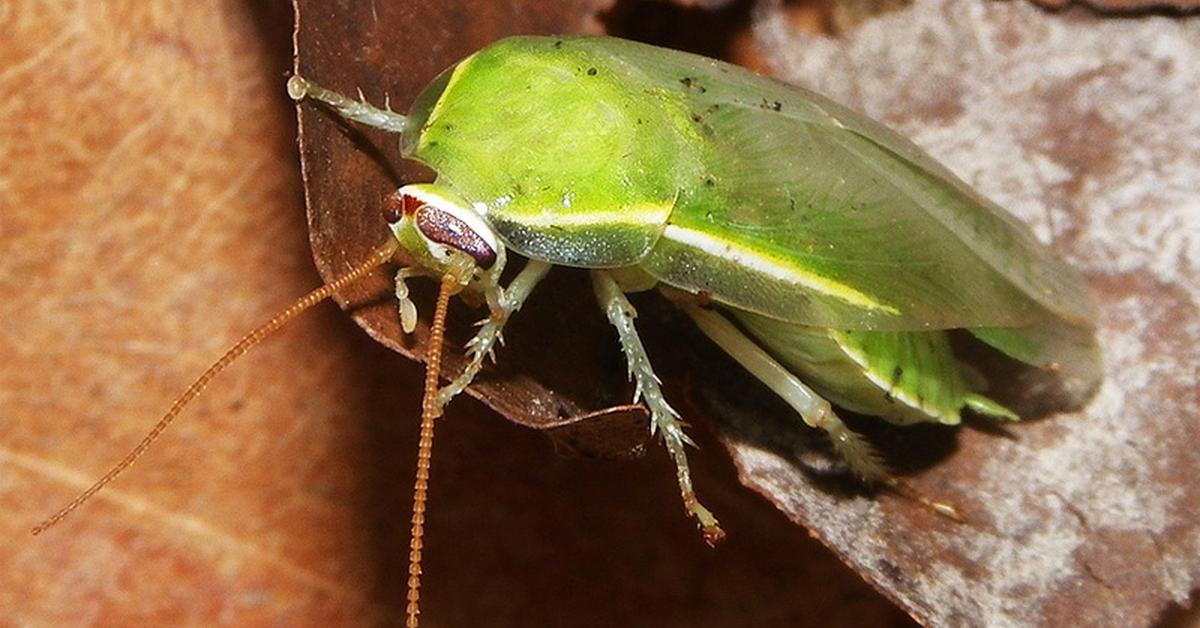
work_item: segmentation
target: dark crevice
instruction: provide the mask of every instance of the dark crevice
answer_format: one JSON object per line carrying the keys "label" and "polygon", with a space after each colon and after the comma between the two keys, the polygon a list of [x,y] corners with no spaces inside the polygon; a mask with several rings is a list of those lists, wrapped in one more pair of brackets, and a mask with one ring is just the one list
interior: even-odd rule
{"label": "dark crevice", "polygon": [[687,6],[663,0],[654,1],[640,0],[617,0],[611,9],[599,17],[608,34],[721,59],[730,60],[734,58],[737,42],[749,33],[754,0],[735,0],[728,2],[695,2]]}
{"label": "dark crevice", "polygon": [[1200,10],[1199,6],[1187,6],[1188,2],[1165,0],[1144,6],[1114,2],[1105,2],[1101,0],[1067,0],[1063,2],[1040,0],[1035,2],[1048,11],[1069,14],[1073,11],[1081,15],[1092,14],[1110,18],[1121,18],[1132,19],[1150,17],[1162,17],[1175,19],[1196,15]]}
{"label": "dark crevice", "polygon": [[1194,628],[1200,621],[1200,606],[1196,603],[1200,596],[1200,588],[1192,592],[1189,603],[1183,604],[1169,604],[1155,624],[1156,628]]}

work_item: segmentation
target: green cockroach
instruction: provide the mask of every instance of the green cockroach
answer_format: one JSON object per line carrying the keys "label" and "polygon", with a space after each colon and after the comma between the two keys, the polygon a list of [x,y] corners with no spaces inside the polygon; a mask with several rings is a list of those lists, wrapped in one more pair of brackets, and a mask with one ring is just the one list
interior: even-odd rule
{"label": "green cockroach", "polygon": [[[1097,385],[1100,371],[1088,295],[1080,275],[1039,243],[1025,225],[978,193],[904,137],[815,93],[716,60],[619,39],[602,37],[515,37],[493,44],[446,70],[421,93],[406,116],[339,95],[298,76],[288,84],[293,98],[323,101],[351,120],[399,134],[402,154],[435,170],[436,182],[402,186],[392,198],[391,232],[418,264],[400,271],[396,284],[404,329],[412,329],[416,315],[403,281],[414,274],[443,275],[455,259],[468,259],[465,289],[487,300],[491,315],[470,343],[469,368],[438,394],[443,404],[468,386],[495,345],[505,324],[553,265],[589,268],[600,306],[616,329],[637,391],[674,462],[685,505],[709,536],[719,534],[716,519],[694,498],[679,415],[667,403],[633,323],[635,312],[625,294],[657,287],[694,320],[703,333],[792,406],[807,425],[825,430],[852,470],[867,481],[886,481],[888,475],[866,442],[842,423],[829,403],[896,423],[959,423],[963,408],[994,418],[1017,419],[1008,409],[973,390],[950,349],[946,330],[962,329],[1019,361],[1061,373],[1066,388],[1080,401]],[[498,283],[509,249],[529,260],[508,286]]]}
{"label": "green cockroach", "polygon": [[[395,278],[402,327],[411,332],[417,319],[405,282],[415,276],[450,277],[491,312],[469,345],[470,366],[439,392],[435,403],[443,405],[469,385],[500,338],[502,329],[553,265],[590,269],[598,302],[615,329],[651,424],[673,458],[685,506],[711,540],[721,535],[716,518],[700,504],[692,490],[680,417],[667,402],[634,325],[635,311],[625,294],[657,288],[694,320],[702,332],[794,408],[806,425],[826,431],[852,470],[867,481],[890,481],[869,444],[843,424],[830,404],[897,423],[959,423],[962,409],[1001,419],[1017,419],[1014,413],[976,391],[951,351],[947,330],[961,329],[1019,361],[1057,372],[1066,391],[1081,403],[1098,384],[1101,372],[1088,295],[1080,275],[1039,243],[1025,225],[978,193],[904,137],[815,93],[701,56],[605,37],[519,37],[502,40],[462,60],[432,81],[405,116],[342,96],[297,75],[288,84],[293,98],[322,101],[348,119],[399,135],[402,155],[434,169],[437,181],[403,186],[387,199],[392,240],[365,265],[300,302],[306,307],[404,248],[416,262]],[[510,250],[529,260],[506,287],[499,282]],[[127,466],[159,429],[114,471]]]}

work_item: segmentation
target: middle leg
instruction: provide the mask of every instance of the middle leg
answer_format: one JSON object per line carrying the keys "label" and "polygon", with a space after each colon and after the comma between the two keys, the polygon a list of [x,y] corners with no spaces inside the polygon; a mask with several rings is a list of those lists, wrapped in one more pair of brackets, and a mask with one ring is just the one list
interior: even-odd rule
{"label": "middle leg", "polygon": [[616,328],[627,363],[629,372],[636,382],[634,400],[643,399],[651,413],[651,434],[658,432],[676,466],[677,478],[685,508],[698,522],[708,543],[714,544],[725,536],[715,516],[698,501],[693,488],[686,453],[686,445],[693,444],[684,432],[679,415],[667,402],[661,390],[660,381],[654,372],[633,322],[636,311],[614,278],[604,270],[593,270],[592,275],[595,293],[611,324]]}

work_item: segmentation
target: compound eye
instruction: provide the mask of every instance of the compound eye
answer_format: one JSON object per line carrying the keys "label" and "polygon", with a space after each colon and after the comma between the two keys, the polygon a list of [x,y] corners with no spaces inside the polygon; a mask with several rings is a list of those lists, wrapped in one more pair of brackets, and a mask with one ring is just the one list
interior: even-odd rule
{"label": "compound eye", "polygon": [[474,259],[479,268],[487,270],[496,262],[497,254],[484,238],[464,221],[450,213],[430,205],[422,205],[415,210],[414,221],[417,228],[430,241],[464,252]]}

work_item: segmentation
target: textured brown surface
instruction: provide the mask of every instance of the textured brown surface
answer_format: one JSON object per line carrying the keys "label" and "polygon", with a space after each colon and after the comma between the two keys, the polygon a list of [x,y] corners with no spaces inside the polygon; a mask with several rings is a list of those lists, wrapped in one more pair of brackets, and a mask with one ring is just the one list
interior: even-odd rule
{"label": "textured brown surface", "polygon": [[[997,431],[968,428],[949,438],[939,462],[916,476],[920,487],[960,504],[972,523],[951,526],[885,498],[839,500],[820,490],[793,464],[795,441],[764,427],[761,413],[739,418],[737,405],[725,403],[722,426],[744,479],[819,532],[833,548],[917,616],[937,625],[1147,625],[1171,602],[1186,602],[1200,572],[1200,455],[1195,447],[1200,437],[1200,164],[1200,21],[1163,18],[1107,20],[1091,14],[1051,15],[1021,3],[965,3],[948,0],[923,0],[914,8],[874,20],[840,42],[797,35],[781,16],[767,15],[755,26],[756,40],[778,76],[812,86],[896,126],[1035,228],[1036,232],[1085,272],[1098,298],[1107,380],[1094,401],[1082,411]],[[892,453],[914,446],[914,440],[888,440]]]}
{"label": "textured brown surface", "polygon": [[[291,107],[282,90],[290,62],[291,10],[282,3],[253,7],[237,2],[135,1],[8,3],[0,15],[0,252],[0,565],[0,626],[264,625],[315,626],[394,625],[401,603],[420,369],[367,338],[333,305],[318,308],[223,375],[131,472],[62,526],[35,540],[27,529],[94,479],[136,442],[178,391],[237,336],[317,283],[307,244]],[[720,447],[699,430],[704,448],[698,479],[736,537],[710,552],[680,512],[667,462],[658,450],[632,462],[564,459],[543,435],[514,425],[464,398],[440,427],[428,538],[427,625],[869,625],[902,625],[903,616],[771,506],[742,489]],[[474,21],[503,19],[480,8],[463,21],[396,30],[383,50],[394,63],[425,56],[448,39],[465,51]],[[605,333],[594,341],[609,351],[609,366],[621,380],[614,341]],[[365,208],[374,204],[371,190],[354,191]],[[500,28],[479,26],[473,37],[492,37]]]}

